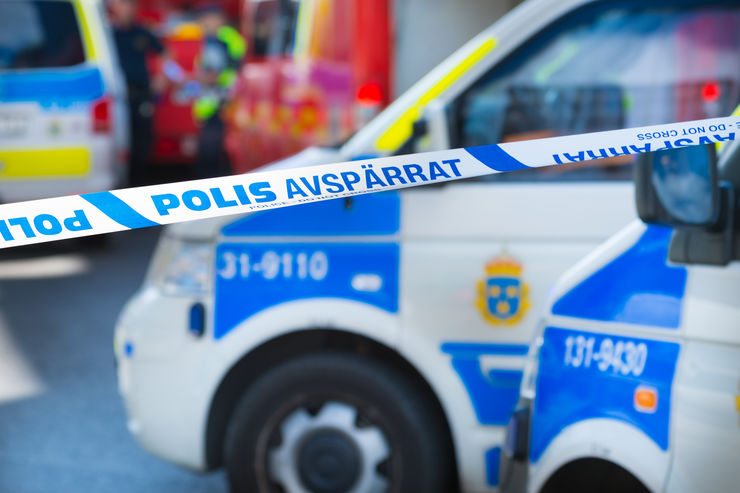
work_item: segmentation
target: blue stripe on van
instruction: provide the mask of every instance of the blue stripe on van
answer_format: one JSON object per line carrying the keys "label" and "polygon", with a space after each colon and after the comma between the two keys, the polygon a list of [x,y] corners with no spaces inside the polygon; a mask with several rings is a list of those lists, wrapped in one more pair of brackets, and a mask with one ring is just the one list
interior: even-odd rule
{"label": "blue stripe on van", "polygon": [[663,328],[674,329],[679,327],[682,303],[687,275],[686,267],[669,265],[667,261],[668,251],[672,229],[651,225],[634,245],[618,257],[569,291],[556,301],[552,309],[552,314],[601,321],[646,325]]}
{"label": "blue stripe on van", "polygon": [[96,67],[84,67],[79,68],[43,70],[36,71],[0,73],[0,102],[37,102],[43,106],[58,105],[63,106],[83,102],[89,102],[101,98],[104,93],[104,84],[100,70]]}
{"label": "blue stripe on van", "polygon": [[345,199],[334,199],[250,214],[224,227],[222,233],[225,237],[242,236],[346,236],[369,235],[392,235],[398,233],[400,226],[400,196],[398,192],[390,191],[381,193],[356,196]]}
{"label": "blue stripe on van", "polygon": [[[536,463],[554,439],[568,426],[593,419],[609,419],[622,422],[642,431],[662,450],[668,450],[669,442],[671,394],[680,346],[675,342],[635,338],[616,334],[594,333],[548,326],[544,333],[544,341],[539,354],[539,367],[530,435],[530,460]],[[654,409],[641,410],[635,402],[635,394],[640,387],[652,389],[657,397]]]}
{"label": "blue stripe on van", "polygon": [[[400,250],[398,243],[343,242],[259,243],[240,242],[219,244],[216,251],[215,277],[214,338],[220,339],[260,311],[301,300],[329,299],[350,301],[375,307],[391,314],[398,313],[399,284],[398,273]],[[375,279],[375,285],[368,286],[360,281],[364,278]],[[314,261],[324,259],[317,267]]]}
{"label": "blue stripe on van", "polygon": [[519,391],[523,373],[520,369],[497,368],[483,368],[480,358],[488,355],[525,357],[529,349],[527,345],[463,342],[446,342],[441,345],[441,352],[452,355],[451,362],[452,366],[462,381],[467,391],[479,422],[485,425],[505,425],[508,421],[511,413],[519,397]]}

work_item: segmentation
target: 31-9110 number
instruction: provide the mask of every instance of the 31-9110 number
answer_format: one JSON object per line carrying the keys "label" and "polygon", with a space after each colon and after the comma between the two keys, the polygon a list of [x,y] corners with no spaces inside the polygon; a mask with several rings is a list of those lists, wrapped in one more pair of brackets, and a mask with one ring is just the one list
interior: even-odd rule
{"label": "31-9110 number", "polygon": [[290,279],[321,281],[325,279],[329,270],[329,260],[325,252],[319,250],[310,253],[304,252],[285,252],[279,253],[272,250],[265,251],[258,259],[253,258],[247,253],[237,253],[227,250],[220,253],[220,267],[217,272],[218,276],[224,280],[241,279],[246,279],[254,275],[259,276],[265,280],[271,281],[279,278]]}

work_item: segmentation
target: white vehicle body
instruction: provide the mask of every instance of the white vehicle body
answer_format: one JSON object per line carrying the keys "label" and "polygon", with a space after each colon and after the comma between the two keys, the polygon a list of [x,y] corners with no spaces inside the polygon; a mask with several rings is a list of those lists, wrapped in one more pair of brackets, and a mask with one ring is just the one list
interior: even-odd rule
{"label": "white vehicle body", "polygon": [[[740,447],[740,303],[740,264],[736,261],[723,266],[673,264],[667,260],[672,229],[635,222],[605,243],[565,274],[553,289],[550,306],[542,322],[542,330],[532,348],[532,361],[525,374],[520,407],[511,423],[509,443],[517,443],[517,435],[528,427],[526,459],[520,456],[513,466],[509,458],[515,455],[513,446],[502,466],[508,475],[506,491],[523,491],[523,478],[528,492],[559,490],[552,482],[557,475],[557,485],[575,484],[579,475],[588,474],[595,458],[610,466],[601,472],[625,471],[650,491],[685,492],[701,491],[712,492],[734,491],[740,478],[737,466]],[[624,486],[621,491],[638,491]]]}
{"label": "white vehicle body", "polygon": [[0,201],[9,202],[80,193],[106,191],[119,185],[125,173],[128,148],[128,117],[125,102],[125,87],[118,68],[115,47],[107,25],[103,2],[96,0],[1,0],[3,43],[7,48],[0,62]]}
{"label": "white vehicle body", "polygon": [[[223,436],[233,403],[230,392],[241,392],[265,367],[318,348],[337,334],[370,352],[390,350],[391,358],[406,369],[440,406],[453,445],[459,481],[463,491],[495,491],[498,484],[498,461],[508,416],[517,398],[526,354],[551,286],[566,269],[635,217],[630,174],[620,175],[621,166],[579,169],[580,182],[546,170],[512,181],[470,181],[283,209],[269,213],[175,225],[165,229],[145,282],[123,310],[115,334],[120,389],[128,412],[130,429],[145,448],[168,460],[199,471],[220,465]],[[548,135],[676,120],[672,107],[627,112],[614,119],[542,127],[510,121],[498,96],[475,98],[492,81],[526,82],[529,72],[515,67],[500,78],[496,71],[509,69],[513,59],[537,65],[549,49],[542,42],[593,24],[582,13],[599,16],[622,10],[623,2],[562,1],[556,2],[529,0],[489,28],[424,77],[340,149],[311,149],[274,166],[310,165],[415,149],[427,150],[533,134]],[[558,82],[555,93],[610,101],[613,87],[582,88],[599,75],[586,74]],[[696,97],[698,116],[726,113],[729,102],[707,107]],[[428,135],[417,137],[411,125],[426,114]],[[604,110],[596,103],[581,105],[580,116]],[[621,50],[608,37],[600,49]],[[537,77],[540,91],[551,74]],[[548,108],[546,100],[526,108]],[[486,115],[476,122],[464,115]],[[708,74],[697,74],[699,87]]]}

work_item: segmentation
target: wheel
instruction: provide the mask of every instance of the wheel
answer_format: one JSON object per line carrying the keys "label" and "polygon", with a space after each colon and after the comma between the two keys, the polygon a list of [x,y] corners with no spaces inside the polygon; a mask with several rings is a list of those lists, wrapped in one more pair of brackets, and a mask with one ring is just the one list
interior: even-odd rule
{"label": "wheel", "polygon": [[631,473],[617,465],[606,460],[593,458],[579,459],[564,466],[551,476],[542,489],[540,493],[590,493],[594,492],[605,493],[649,493],[648,489]]}
{"label": "wheel", "polygon": [[289,493],[310,493],[454,492],[453,456],[445,428],[434,415],[434,408],[422,392],[402,373],[360,356],[326,352],[303,356],[282,364],[263,375],[245,392],[235,409],[226,432],[224,456],[232,492]]}

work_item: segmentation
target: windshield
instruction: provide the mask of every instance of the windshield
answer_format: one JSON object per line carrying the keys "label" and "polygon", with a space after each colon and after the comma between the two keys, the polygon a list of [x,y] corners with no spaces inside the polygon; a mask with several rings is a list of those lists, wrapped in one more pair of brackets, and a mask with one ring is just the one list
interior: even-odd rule
{"label": "windshield", "polygon": [[[669,8],[664,1],[600,2],[566,16],[526,43],[472,86],[462,97],[456,109],[459,122],[456,144],[473,146],[725,116],[731,112],[740,99],[740,7],[720,1],[706,2],[673,1]],[[632,156],[616,155],[611,157],[580,164],[480,178],[487,180],[631,180]]]}

